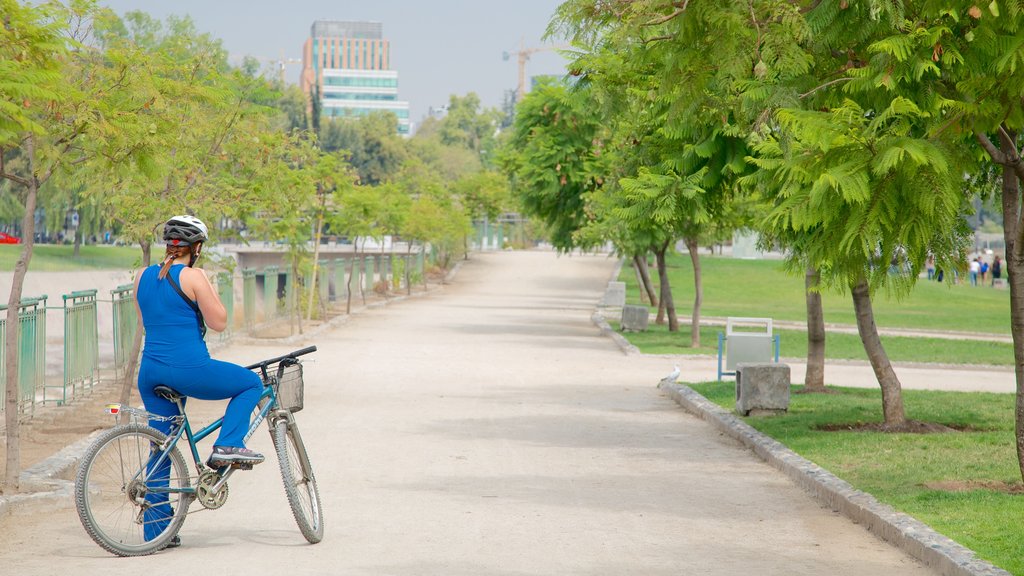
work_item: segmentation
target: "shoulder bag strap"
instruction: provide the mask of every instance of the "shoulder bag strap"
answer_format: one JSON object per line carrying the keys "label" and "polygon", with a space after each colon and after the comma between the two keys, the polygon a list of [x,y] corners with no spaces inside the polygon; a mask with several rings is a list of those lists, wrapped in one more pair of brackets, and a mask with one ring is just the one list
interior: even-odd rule
{"label": "shoulder bag strap", "polygon": [[197,303],[190,299],[188,297],[183,291],[178,283],[168,270],[166,278],[169,280],[172,287],[179,295],[194,311],[197,317],[201,338],[205,338],[207,328],[201,311]]}

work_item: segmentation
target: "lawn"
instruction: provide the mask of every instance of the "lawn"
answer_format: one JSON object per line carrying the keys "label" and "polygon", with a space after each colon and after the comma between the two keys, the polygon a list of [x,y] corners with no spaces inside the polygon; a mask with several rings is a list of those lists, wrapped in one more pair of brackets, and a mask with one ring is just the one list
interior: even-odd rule
{"label": "lawn", "polygon": [[[89,245],[80,247],[80,254],[77,258],[73,254],[73,245],[34,245],[32,258],[28,270],[36,272],[72,271],[106,269],[133,269],[141,266],[141,249],[137,247],[102,246]],[[12,271],[22,251],[23,245],[0,245],[0,270]]]}
{"label": "lawn", "polygon": [[[743,418],[746,422],[884,503],[909,514],[974,551],[983,558],[1015,574],[1024,575],[1024,557],[1019,553],[1024,537],[1024,495],[1007,492],[1023,488],[1014,449],[1014,395],[1002,394],[903,390],[908,417],[973,431],[922,435],[845,431],[827,432],[819,430],[822,425],[851,424],[881,421],[881,408],[878,390],[834,388],[835,394],[792,394],[789,413],[780,416]],[[702,383],[692,387],[715,403],[731,411],[735,405],[735,392],[732,384]]]}
{"label": "lawn", "polygon": [[[900,336],[882,336],[883,345],[893,362],[908,362],[1013,366],[1013,349],[1010,343]],[[651,323],[647,332],[623,334],[627,339],[645,353],[652,354],[717,355],[717,335],[724,332],[724,326],[701,326],[701,348],[690,348],[691,333],[689,324],[681,325],[677,333],[669,332],[666,325],[658,325]],[[868,360],[858,334],[829,331],[826,335],[826,355],[828,359],[855,360]],[[791,330],[773,330],[774,334],[780,335],[781,358],[807,359],[807,332]],[[619,321],[609,318],[609,324],[615,329],[619,329]]]}
{"label": "lawn", "polygon": [[[806,314],[803,276],[786,273],[780,260],[746,260],[715,256],[701,256],[703,287],[702,315],[711,317],[746,316],[805,322]],[[910,294],[900,300],[879,293],[872,302],[878,327],[982,332],[1009,336],[1009,291],[983,286],[955,285],[921,280]],[[688,321],[694,295],[693,272],[688,255],[675,254],[669,260],[669,277],[677,310],[681,321]],[[850,295],[823,291],[823,309],[826,323],[851,325],[856,322]],[[627,283],[627,303],[640,304],[635,274],[631,266],[624,265],[619,279]]]}

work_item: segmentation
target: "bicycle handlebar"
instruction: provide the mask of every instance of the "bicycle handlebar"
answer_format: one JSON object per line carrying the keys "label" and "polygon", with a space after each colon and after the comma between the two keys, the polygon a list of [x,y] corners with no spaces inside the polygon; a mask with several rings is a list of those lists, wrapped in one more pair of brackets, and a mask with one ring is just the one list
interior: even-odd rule
{"label": "bicycle handlebar", "polygon": [[246,369],[251,370],[258,368],[262,368],[282,361],[288,359],[293,359],[300,356],[317,351],[316,345],[298,350],[285,355],[255,363],[246,367]]}

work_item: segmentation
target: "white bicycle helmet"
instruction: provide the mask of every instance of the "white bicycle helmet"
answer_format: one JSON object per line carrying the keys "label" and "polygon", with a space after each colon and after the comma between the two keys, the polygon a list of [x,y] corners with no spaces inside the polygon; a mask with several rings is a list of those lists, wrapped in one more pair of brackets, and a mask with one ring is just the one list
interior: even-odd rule
{"label": "white bicycle helmet", "polygon": [[163,238],[167,244],[179,245],[181,244],[190,245],[208,240],[208,230],[206,225],[199,219],[193,216],[187,215],[171,217],[164,225]]}

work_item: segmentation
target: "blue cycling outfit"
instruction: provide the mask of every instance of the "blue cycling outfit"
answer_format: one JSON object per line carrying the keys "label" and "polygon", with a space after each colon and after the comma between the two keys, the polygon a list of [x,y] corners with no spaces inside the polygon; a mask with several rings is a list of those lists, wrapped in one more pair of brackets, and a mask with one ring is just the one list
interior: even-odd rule
{"label": "blue cycling outfit", "polygon": [[[184,395],[204,400],[230,399],[215,446],[243,447],[251,416],[264,387],[258,374],[238,365],[212,359],[199,330],[196,314],[166,279],[158,280],[160,264],[147,267],[141,275],[136,295],[145,330],[145,343],[138,378],[138,388],[147,412],[161,416],[174,416],[180,414],[175,403],[155,395],[153,388],[159,385],[167,386]],[[170,505],[154,505],[146,513],[146,538],[150,539],[160,533],[170,515]],[[151,470],[151,479],[168,478],[170,462],[166,460],[159,470]],[[170,267],[168,274],[180,285],[180,276],[185,265],[177,264]],[[167,434],[172,424],[167,421],[150,421],[151,426]],[[146,499],[155,504],[167,501],[167,494],[150,494]]]}

